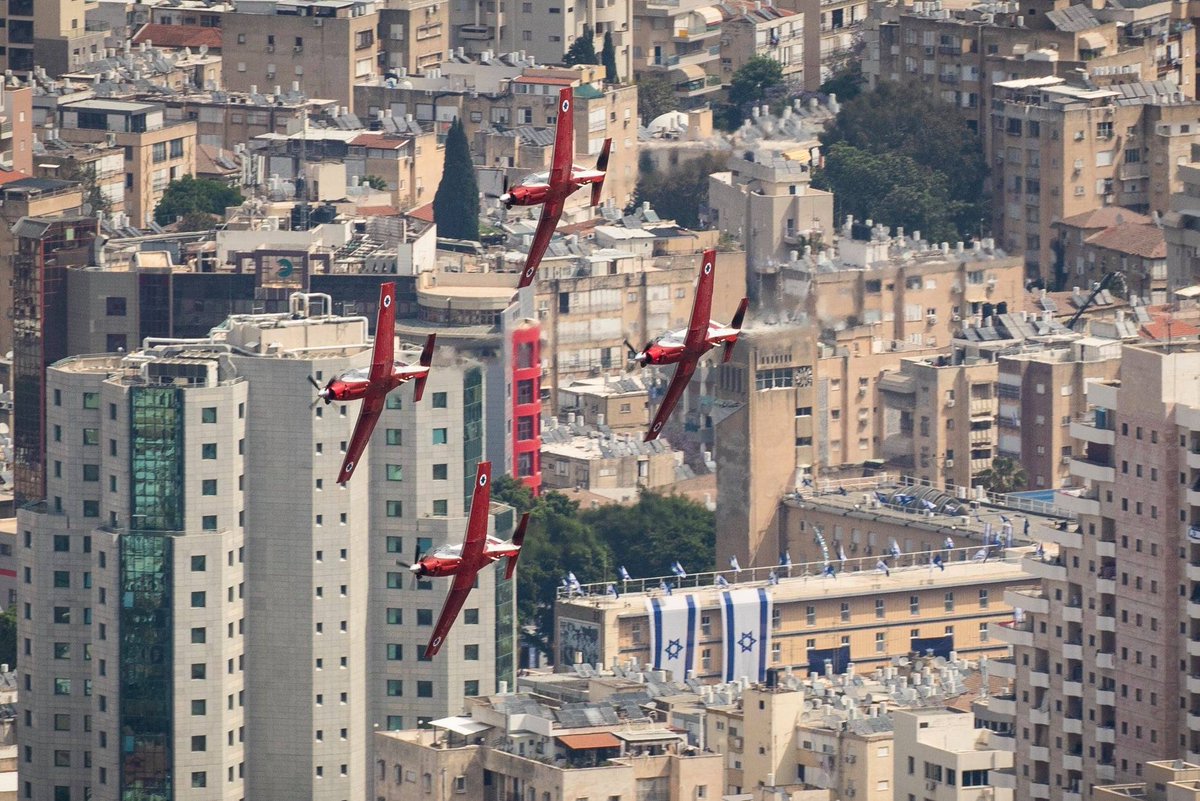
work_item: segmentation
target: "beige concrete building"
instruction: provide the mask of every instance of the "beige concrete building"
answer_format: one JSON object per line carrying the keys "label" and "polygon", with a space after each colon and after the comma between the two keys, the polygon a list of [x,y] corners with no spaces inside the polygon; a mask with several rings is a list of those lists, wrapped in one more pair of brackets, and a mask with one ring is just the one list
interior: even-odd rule
{"label": "beige concrete building", "polygon": [[1106,205],[1118,205],[1142,212],[1167,211],[1170,195],[1183,189],[1177,165],[1190,156],[1192,144],[1200,134],[1191,122],[1200,106],[1172,89],[1173,85],[1122,84],[1103,89],[1069,86],[1060,77],[996,82],[989,126],[993,132],[989,152],[995,186],[1003,188],[1003,202],[995,202],[993,228],[1001,245],[1011,253],[1024,253],[1029,272],[1069,287],[1072,280],[1055,254],[1055,222]]}
{"label": "beige concrete building", "polygon": [[1142,773],[1147,781],[1129,784],[1097,786],[1093,789],[1092,797],[1098,801],[1118,801],[1122,799],[1137,798],[1149,801],[1194,801],[1200,797],[1200,766],[1179,760],[1151,762],[1145,764]]}
{"label": "beige concrete building", "polygon": [[126,164],[123,147],[109,147],[107,143],[85,144],[72,144],[58,138],[37,153],[37,163],[34,169],[35,177],[78,182],[84,194],[83,202],[88,204],[96,213],[117,214],[125,213],[125,172]]}
{"label": "beige concrete building", "polygon": [[713,100],[720,91],[724,80],[721,63],[722,13],[716,6],[707,4],[705,0],[633,0],[633,28],[632,69],[636,76],[649,75],[666,78],[674,87],[676,98],[682,108],[695,108]]}
{"label": "beige concrete building", "polygon": [[379,12],[380,33],[384,72],[422,74],[436,67],[451,49],[450,4],[425,0],[391,0]]}
{"label": "beige concrete building", "polygon": [[68,142],[83,143],[99,143],[125,149],[125,212],[136,226],[142,226],[152,219],[156,207],[169,183],[194,173],[195,163],[196,125],[191,122],[170,123],[161,104],[100,99],[96,98],[63,105],[58,109],[61,138]]}
{"label": "beige concrete building", "polygon": [[1168,299],[1167,252],[1164,229],[1144,215],[1117,206],[1104,206],[1055,222],[1056,238],[1054,245],[1057,260],[1062,265],[1059,271],[1070,284],[1086,290],[1112,272],[1122,272],[1124,287],[1114,286],[1113,291],[1137,297],[1145,303],[1154,305],[1166,303]]}
{"label": "beige concrete building", "polygon": [[18,88],[0,87],[0,169],[17,171],[29,175],[33,174],[33,142],[32,87]]}
{"label": "beige concrete building", "polygon": [[0,17],[4,24],[0,29],[0,43],[5,49],[0,65],[18,75],[27,76],[37,67],[42,67],[49,76],[54,77],[102,56],[107,30],[107,25],[88,19],[88,12],[96,7],[96,0],[38,0],[35,14],[35,0],[19,0],[7,4]]}
{"label": "beige concrete building", "polygon": [[509,798],[600,798],[613,799],[662,798],[695,799],[716,798],[723,783],[722,756],[687,747],[686,738],[655,719],[621,720],[613,704],[574,704],[551,710],[535,695],[502,693],[486,699],[476,699],[467,708],[468,715],[433,721],[433,729],[377,733],[374,797],[388,801],[416,801],[420,799],[451,799],[461,795],[483,801],[502,801]]}
{"label": "beige concrete building", "polygon": [[1182,185],[1170,198],[1170,209],[1163,217],[1163,229],[1167,247],[1168,289],[1174,291],[1200,283],[1200,199],[1200,154],[1194,146],[1188,162],[1178,166],[1178,175]]}
{"label": "beige concrete building", "polygon": [[[1006,646],[992,636],[998,625],[1011,618],[1011,607],[1003,598],[1006,590],[1030,586],[1034,580],[1024,571],[1018,550],[985,562],[970,561],[977,547],[941,550],[939,542],[928,552],[897,561],[888,576],[876,568],[880,556],[849,555],[845,562],[836,561],[837,577],[823,576],[824,562],[795,562],[790,571],[777,565],[778,557],[756,562],[760,567],[747,569],[748,559],[741,559],[743,571],[721,571],[733,587],[763,588],[774,600],[766,667],[823,673],[826,659],[852,662],[864,671],[890,664],[893,658],[924,650],[932,640],[970,658],[1003,656]],[[716,573],[685,577],[637,577],[625,583],[619,599],[605,594],[608,584],[582,585],[583,596],[566,597],[565,587],[556,607],[556,653],[562,663],[621,664],[631,659],[646,665],[651,658],[650,627],[645,599],[661,595],[660,581],[678,584],[672,595],[694,599],[699,617],[698,657],[693,677],[706,684],[721,681],[730,644],[722,630],[721,587],[712,586]],[[930,572],[929,554],[943,553],[946,570]],[[773,586],[767,577],[772,569],[779,579]]]}
{"label": "beige concrete building", "polygon": [[259,87],[261,93],[237,92],[197,92],[164,97],[155,94],[154,99],[166,108],[165,118],[169,121],[192,121],[196,126],[198,144],[214,146],[232,150],[249,144],[251,140],[264,134],[290,135],[302,130],[306,116],[336,116],[337,101],[309,98],[296,90],[297,80],[288,83],[292,91],[273,94],[274,87]]}
{"label": "beige concrete building", "polygon": [[554,419],[542,432],[541,458],[543,487],[562,490],[583,490],[618,502],[635,501],[640,489],[659,489],[675,483],[680,477],[676,474],[682,459],[665,441],[642,442],[641,432],[613,433],[591,429],[581,424],[560,424]]}
{"label": "beige concrete building", "polygon": [[727,84],[740,67],[758,54],[771,58],[780,63],[785,81],[805,83],[806,58],[805,49],[805,14],[768,4],[735,4],[732,11],[725,12],[720,43],[722,79]]}
{"label": "beige concrete building", "polygon": [[1092,422],[1071,429],[1086,448],[1072,457],[1071,472],[1088,487],[1085,493],[1058,501],[1079,516],[1077,525],[1041,532],[1052,558],[1027,562],[1031,572],[1042,580],[1042,591],[1019,602],[1026,615],[1001,635],[1013,645],[1015,671],[1016,797],[1076,800],[1089,797],[1093,786],[1140,780],[1143,765],[1180,749],[1200,757],[1200,733],[1194,724],[1192,614],[1195,604],[1196,520],[1194,455],[1200,400],[1189,377],[1200,374],[1200,352],[1194,343],[1125,346],[1116,380],[1090,382],[1086,401],[1095,410]]}
{"label": "beige concrete building", "polygon": [[999,771],[1013,766],[1013,753],[993,747],[991,734],[988,730],[976,727],[975,716],[944,709],[921,709],[909,711],[901,710],[894,713],[896,751],[894,760],[895,798],[920,797],[937,801],[974,801],[982,796],[999,801],[1014,801],[1012,788],[995,785]]}
{"label": "beige concrete building", "polygon": [[589,426],[606,426],[614,432],[644,432],[650,421],[648,397],[648,391],[645,383],[638,375],[627,375],[620,378],[607,376],[591,379],[577,379],[559,388],[559,400],[557,406],[560,414],[575,415],[577,421]]}
{"label": "beige concrete building", "polygon": [[344,0],[298,5],[269,0],[259,3],[243,3],[234,11],[222,15],[222,58],[225,89],[244,92],[300,81],[308,96],[331,99],[354,111],[354,83],[377,77],[381,73],[378,55],[382,51],[376,34],[380,24],[379,3],[372,0]]}

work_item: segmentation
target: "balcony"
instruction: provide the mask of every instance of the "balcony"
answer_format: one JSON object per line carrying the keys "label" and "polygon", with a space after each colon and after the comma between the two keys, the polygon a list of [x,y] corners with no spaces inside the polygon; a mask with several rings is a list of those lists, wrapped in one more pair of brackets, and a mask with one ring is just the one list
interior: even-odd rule
{"label": "balcony", "polygon": [[1097,578],[1096,583],[1096,590],[1101,594],[1112,595],[1116,595],[1116,583],[1115,579],[1105,578]]}
{"label": "balcony", "polygon": [[1016,674],[1015,663],[1012,657],[997,659],[990,659],[986,662],[988,675],[994,677],[1004,679],[1014,679]]}
{"label": "balcony", "polygon": [[1116,695],[1114,690],[1107,690],[1097,689],[1095,692],[1096,703],[1101,706],[1108,706],[1110,707],[1115,706]]}
{"label": "balcony", "polygon": [[1016,747],[1016,741],[1014,736],[1001,734],[994,731],[989,731],[988,738],[988,747],[994,750],[1003,751],[1011,753],[1015,753]]}
{"label": "balcony", "polygon": [[1116,481],[1115,468],[1107,462],[1093,461],[1086,458],[1072,458],[1070,464],[1070,474],[1093,482],[1112,483]]}
{"label": "balcony", "polygon": [[1031,621],[1024,624],[1002,623],[995,629],[995,635],[998,640],[1017,646],[1032,647],[1034,641]]}
{"label": "balcony", "polygon": [[1115,666],[1115,654],[1111,652],[1105,652],[1101,651],[1096,654],[1095,664],[1098,669],[1113,670]]}
{"label": "balcony", "polygon": [[1082,623],[1082,607],[1078,606],[1064,606],[1061,611],[1063,622],[1074,623]]}
{"label": "balcony", "polygon": [[1050,677],[1049,673],[1036,670],[1029,671],[1029,682],[1032,687],[1048,689],[1050,684]]}
{"label": "balcony", "polygon": [[969,438],[971,445],[988,445],[992,443],[994,439],[992,428],[983,429],[971,430]]}
{"label": "balcony", "polygon": [[1012,790],[1016,788],[1016,777],[1015,773],[1007,771],[998,771],[994,770],[989,772],[989,779],[993,787]]}
{"label": "balcony", "polygon": [[1200,657],[1200,639],[1189,639],[1187,645],[1187,652],[1189,656]]}
{"label": "balcony", "polygon": [[1082,771],[1083,760],[1081,755],[1069,754],[1064,754],[1063,757],[1062,764],[1064,769],[1070,771]]}
{"label": "balcony", "polygon": [[1116,558],[1116,545],[1115,541],[1098,540],[1096,543],[1096,554],[1100,557]]}
{"label": "balcony", "polygon": [[[1056,526],[1044,526],[1039,531],[1036,539],[1046,542],[1053,542],[1065,548],[1072,549],[1081,549],[1083,545],[1083,538],[1081,533],[1077,531],[1074,522],[1070,522],[1065,529],[1061,529]],[[1056,496],[1060,498],[1067,496]]]}
{"label": "balcony", "polygon": [[1115,430],[1111,428],[1111,417],[1104,409],[1096,409],[1077,419],[1071,421],[1069,428],[1069,436],[1086,442],[1110,446],[1115,444]]}
{"label": "balcony", "polygon": [[1050,795],[1050,787],[1048,783],[1040,783],[1036,782],[1030,784],[1030,793],[1032,798],[1039,799],[1049,799]]}
{"label": "balcony", "polygon": [[1005,695],[1003,696],[993,696],[988,699],[988,710],[994,714],[1006,716],[1015,716],[1016,712],[1016,705],[1015,696],[1011,695]]}
{"label": "balcony", "polygon": [[1188,488],[1186,492],[1186,500],[1189,505],[1196,506],[1200,506],[1200,487],[1194,486]]}
{"label": "balcony", "polygon": [[1083,729],[1083,719],[1066,717],[1062,721],[1064,732],[1070,734],[1081,734]]}
{"label": "balcony", "polygon": [[1029,575],[1046,580],[1061,581],[1066,581],[1066,567],[1057,556],[1053,559],[1046,557],[1029,556],[1022,560],[1022,567]]}
{"label": "balcony", "polygon": [[1200,468],[1200,447],[1197,448],[1189,449],[1186,455],[1186,463],[1189,468]]}
{"label": "balcony", "polygon": [[1081,643],[1064,643],[1062,646],[1062,654],[1065,659],[1082,660],[1083,656],[1083,647]]}
{"label": "balcony", "polygon": [[1187,715],[1187,719],[1186,720],[1188,728],[1193,731],[1200,729],[1200,710],[1190,710]]}
{"label": "balcony", "polygon": [[1187,614],[1189,618],[1200,618],[1200,600],[1190,599],[1187,603],[1186,608]]}
{"label": "balcony", "polygon": [[1097,727],[1095,730],[1095,738],[1098,743],[1105,744],[1111,744],[1115,743],[1115,727],[1111,726],[1106,727]]}
{"label": "balcony", "polygon": [[1101,631],[1115,632],[1116,628],[1116,622],[1115,617],[1101,614],[1097,616],[1097,629]]}
{"label": "balcony", "polygon": [[1200,694],[1200,673],[1195,674],[1191,674],[1186,677],[1186,688],[1189,693]]}
{"label": "balcony", "polygon": [[1083,686],[1082,682],[1076,681],[1063,681],[1063,695],[1070,697],[1082,697],[1083,693]]}
{"label": "balcony", "polygon": [[1036,762],[1048,762],[1050,757],[1049,754],[1049,748],[1046,746],[1042,746],[1030,745],[1028,750],[1030,759]]}
{"label": "balcony", "polygon": [[1120,385],[1119,381],[1112,382],[1093,382],[1087,385],[1086,391],[1088,403],[1107,409],[1118,409],[1117,396]]}
{"label": "balcony", "polygon": [[969,413],[971,417],[980,417],[984,416],[995,417],[997,406],[997,398],[988,398],[971,398],[969,404]]}
{"label": "balcony", "polygon": [[[1078,494],[1071,492],[1058,492],[1055,497],[1055,505],[1076,515],[1085,515],[1098,516],[1100,512],[1098,490],[1092,489]],[[1055,539],[1068,547],[1081,547],[1078,545],[1068,545]],[[1050,531],[1051,535],[1065,532]]]}
{"label": "balcony", "polygon": [[1050,719],[1050,712],[1046,709],[1031,709],[1029,713],[1029,719],[1031,724],[1044,726],[1049,725]]}
{"label": "balcony", "polygon": [[1049,613],[1049,600],[1039,591],[1005,590],[1004,595],[1004,603],[1014,608],[1019,608],[1032,613],[1044,615]]}
{"label": "balcony", "polygon": [[1200,581],[1200,563],[1189,563],[1186,567],[1186,576],[1189,581]]}
{"label": "balcony", "polygon": [[704,40],[721,34],[721,28],[694,27],[696,28],[682,28],[676,29],[673,38],[674,42],[688,42]]}
{"label": "balcony", "polygon": [[1096,775],[1098,780],[1103,781],[1113,781],[1115,778],[1115,765],[1100,763],[1096,765]]}

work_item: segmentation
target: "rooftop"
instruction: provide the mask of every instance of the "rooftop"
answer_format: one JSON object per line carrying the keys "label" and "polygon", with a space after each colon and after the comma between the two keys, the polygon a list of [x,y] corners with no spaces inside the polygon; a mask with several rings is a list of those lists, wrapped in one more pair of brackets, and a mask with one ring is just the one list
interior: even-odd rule
{"label": "rooftop", "polygon": [[133,44],[145,43],[164,48],[220,48],[222,44],[222,33],[220,28],[191,25],[174,25],[147,23],[137,30],[131,38]]}

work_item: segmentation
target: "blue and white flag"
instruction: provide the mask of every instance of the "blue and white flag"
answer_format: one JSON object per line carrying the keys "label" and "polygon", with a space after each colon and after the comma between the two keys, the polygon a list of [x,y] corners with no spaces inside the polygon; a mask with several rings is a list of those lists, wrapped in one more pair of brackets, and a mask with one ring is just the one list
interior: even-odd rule
{"label": "blue and white flag", "polygon": [[830,553],[827,541],[820,526],[813,524],[814,540],[821,550],[823,563],[828,564],[830,560]]}
{"label": "blue and white flag", "polygon": [[736,572],[740,572],[741,568],[736,555],[732,555],[729,560],[729,568]]}
{"label": "blue and white flag", "polygon": [[949,536],[947,536],[944,541],[944,548],[948,550],[953,549],[955,544],[953,538]]}
{"label": "blue and white flag", "polygon": [[672,585],[668,583],[664,579],[660,581],[660,589],[663,593],[667,595],[671,595],[672,591]]}
{"label": "blue and white flag", "polygon": [[988,557],[989,553],[989,548],[985,546],[977,551],[973,557],[973,561],[980,562],[986,561]]}
{"label": "blue and white flag", "polygon": [[654,670],[670,670],[674,681],[685,681],[696,668],[697,645],[700,631],[700,614],[699,605],[693,595],[685,595],[677,598],[673,596],[647,599],[646,604],[650,622],[651,661]]}
{"label": "blue and white flag", "polygon": [[772,570],[769,574],[768,579],[768,584],[773,586],[779,584],[779,579],[775,571]]}
{"label": "blue and white flag", "polygon": [[894,557],[900,557],[902,554],[900,547],[895,539],[890,539],[889,551],[890,555]]}
{"label": "blue and white flag", "polygon": [[945,566],[942,559],[940,555],[935,555],[932,560],[932,565],[938,567],[941,571],[945,571]]}
{"label": "blue and white flag", "polygon": [[721,592],[722,610],[723,651],[724,656],[723,681],[730,682],[744,676],[753,681],[760,682],[765,680],[768,656],[770,652],[770,628],[772,616],[772,598],[766,589],[741,589]]}
{"label": "blue and white flag", "polygon": [[780,566],[787,567],[791,567],[792,563],[790,556],[790,551],[785,550],[781,556],[780,561]]}
{"label": "blue and white flag", "polygon": [[679,578],[683,578],[687,575],[685,570],[681,565],[679,561],[675,561],[671,567],[672,573]]}
{"label": "blue and white flag", "polygon": [[728,581],[721,575],[717,575],[715,582],[715,586],[722,588],[730,586]]}
{"label": "blue and white flag", "polygon": [[932,511],[936,509],[936,504],[935,504],[927,499],[921,499],[922,506],[928,511]]}
{"label": "blue and white flag", "polygon": [[992,523],[989,521],[984,523],[983,534],[983,538],[984,542],[991,542],[992,538]]}
{"label": "blue and white flag", "polygon": [[615,584],[609,583],[606,590],[606,595],[611,596],[614,598],[619,598],[619,594],[615,587]]}
{"label": "blue and white flag", "polygon": [[618,569],[618,577],[624,582],[630,581],[631,577],[630,575],[624,566],[620,566]]}
{"label": "blue and white flag", "polygon": [[890,577],[890,570],[886,562],[882,559],[877,561],[876,568],[878,572],[881,572]]}
{"label": "blue and white flag", "polygon": [[568,590],[568,594],[582,594],[582,591],[580,583],[573,572],[569,572],[567,576],[566,585]]}
{"label": "blue and white flag", "polygon": [[838,552],[839,560],[844,563],[847,559],[845,551],[843,546],[840,543],[838,547]]}
{"label": "blue and white flag", "polygon": [[826,564],[822,572],[822,575],[832,578],[836,578],[836,570],[832,564]]}

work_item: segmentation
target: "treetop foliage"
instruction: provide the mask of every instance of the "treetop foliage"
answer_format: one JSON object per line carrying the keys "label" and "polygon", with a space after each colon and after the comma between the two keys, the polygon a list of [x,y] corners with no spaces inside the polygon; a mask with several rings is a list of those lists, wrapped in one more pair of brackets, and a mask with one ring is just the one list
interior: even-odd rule
{"label": "treetop foliage", "polygon": [[222,181],[210,179],[198,179],[192,176],[186,176],[169,183],[154,213],[155,221],[160,225],[172,224],[178,218],[199,214],[222,216],[227,207],[240,205],[244,199],[240,192]]}
{"label": "treetop foliage", "polygon": [[480,207],[478,186],[468,141],[461,121],[455,117],[446,139],[443,174],[433,201],[434,216],[439,235],[447,238],[477,241],[479,237],[479,219]]}

